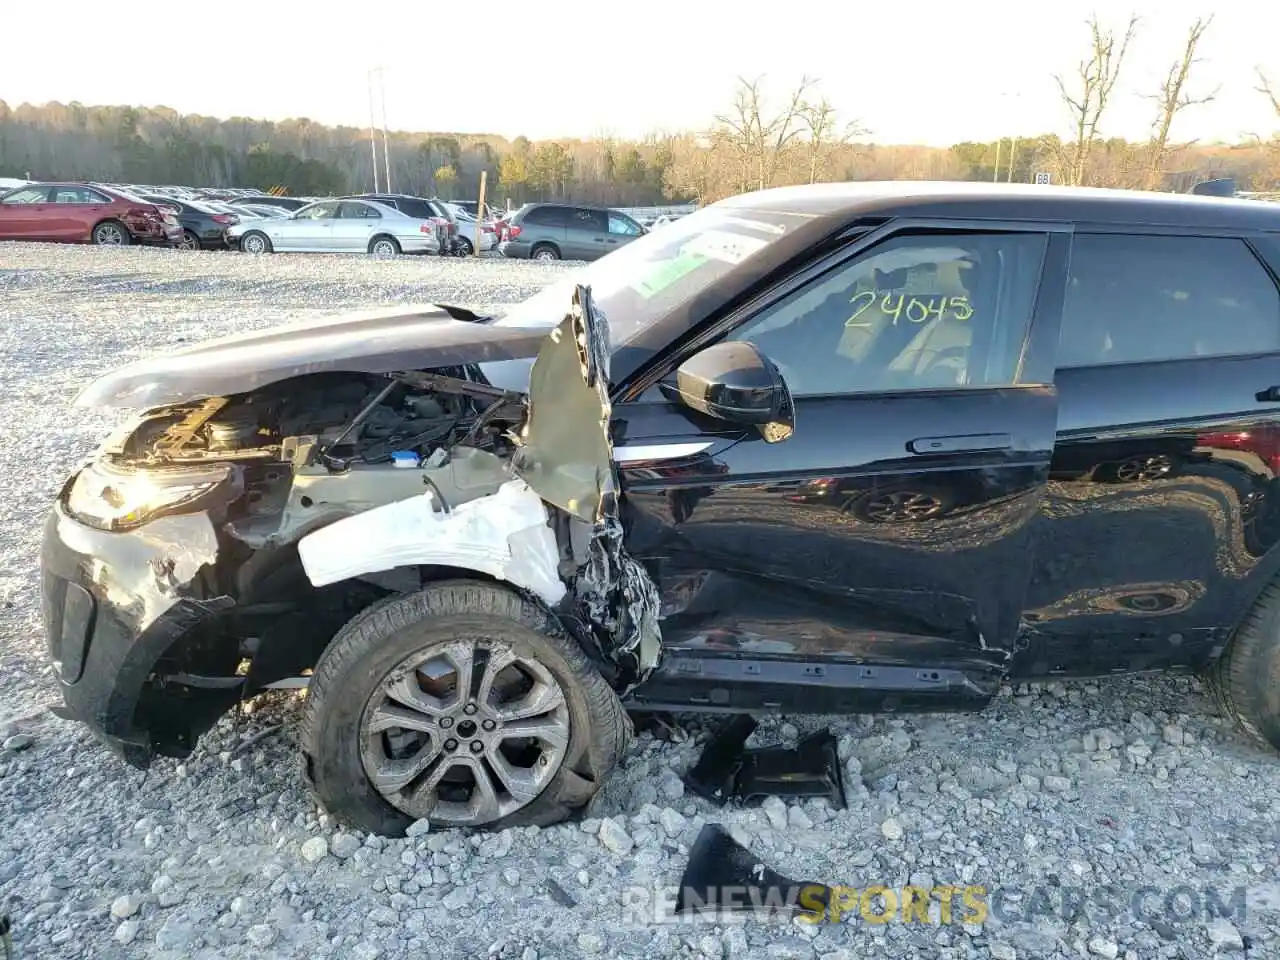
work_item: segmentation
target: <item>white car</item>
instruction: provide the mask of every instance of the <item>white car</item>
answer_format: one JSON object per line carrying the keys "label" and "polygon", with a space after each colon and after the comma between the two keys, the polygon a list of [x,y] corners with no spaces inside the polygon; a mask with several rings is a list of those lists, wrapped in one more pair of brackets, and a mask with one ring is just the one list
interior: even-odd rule
{"label": "white car", "polygon": [[[450,210],[454,214],[458,227],[458,238],[465,244],[467,254],[473,253],[476,233],[476,218],[463,208],[450,204]],[[491,223],[481,222],[480,251],[484,253],[492,250],[498,245],[498,238],[496,230]]]}
{"label": "white car", "polygon": [[367,253],[377,256],[394,256],[400,254],[438,254],[441,248],[440,229],[434,222],[410,217],[389,206],[375,202],[354,200],[330,200],[310,204],[283,218],[250,220],[231,227],[227,232],[228,242],[246,253],[294,252],[315,252]]}

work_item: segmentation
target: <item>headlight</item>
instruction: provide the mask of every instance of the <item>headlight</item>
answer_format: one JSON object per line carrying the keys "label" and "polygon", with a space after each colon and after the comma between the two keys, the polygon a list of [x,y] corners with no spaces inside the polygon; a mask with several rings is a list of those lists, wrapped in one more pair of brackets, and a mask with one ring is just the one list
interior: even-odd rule
{"label": "headlight", "polygon": [[198,500],[232,479],[232,467],[225,465],[187,469],[153,470],[125,470],[103,461],[93,461],[78,474],[67,497],[66,507],[75,518],[86,524],[106,530],[119,530],[137,526],[176,507]]}

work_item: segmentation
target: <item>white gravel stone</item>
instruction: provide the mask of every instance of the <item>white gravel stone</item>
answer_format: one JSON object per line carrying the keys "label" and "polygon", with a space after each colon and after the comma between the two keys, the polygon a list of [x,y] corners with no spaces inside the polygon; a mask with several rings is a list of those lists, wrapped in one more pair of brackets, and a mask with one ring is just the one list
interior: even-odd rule
{"label": "white gravel stone", "polygon": [[140,928],[140,922],[130,919],[119,924],[115,929],[113,936],[116,941],[123,945],[131,944],[138,935]]}
{"label": "white gravel stone", "polygon": [[885,838],[891,841],[897,841],[903,839],[905,834],[905,830],[901,822],[897,819],[891,817],[882,822],[880,828],[881,832]]}
{"label": "white gravel stone", "polygon": [[1014,946],[1008,943],[1000,941],[993,941],[989,946],[989,953],[993,960],[1017,960],[1017,951]]}
{"label": "white gravel stone", "polygon": [[668,836],[674,838],[681,835],[688,826],[688,820],[678,811],[669,807],[662,810],[659,817],[660,824]]}
{"label": "white gravel stone", "polygon": [[614,854],[621,855],[627,854],[633,849],[634,840],[623,827],[614,820],[607,819],[602,822],[599,833],[599,838],[602,845]]}
{"label": "white gravel stone", "polygon": [[118,920],[123,920],[134,916],[140,908],[143,902],[143,897],[139,894],[131,893],[117,897],[112,903],[110,909],[111,916]]}
{"label": "white gravel stone", "polygon": [[406,829],[405,834],[406,838],[415,838],[427,834],[430,830],[430,823],[428,819],[424,818],[413,821]]}
{"label": "white gravel stone", "polygon": [[25,733],[20,733],[9,736],[5,739],[3,745],[4,750],[10,752],[19,752],[29,748],[34,744],[34,737]]}
{"label": "white gravel stone", "polygon": [[334,857],[344,860],[354,855],[361,847],[361,841],[353,835],[345,833],[336,833],[329,841],[329,851]]}
{"label": "white gravel stone", "polygon": [[254,948],[263,949],[271,946],[277,938],[277,932],[272,926],[265,924],[256,924],[245,930],[245,938]]}
{"label": "white gravel stone", "polygon": [[777,796],[767,796],[763,802],[762,808],[771,826],[777,830],[785,830],[787,826],[787,808],[785,802]]}
{"label": "white gravel stone", "polygon": [[1219,917],[1215,919],[1207,925],[1207,934],[1211,943],[1222,949],[1242,950],[1244,945],[1242,935],[1236,926],[1227,919]]}
{"label": "white gravel stone", "polygon": [[326,857],[330,851],[327,839],[322,836],[316,836],[307,840],[301,845],[300,854],[303,859],[310,863],[315,863]]}

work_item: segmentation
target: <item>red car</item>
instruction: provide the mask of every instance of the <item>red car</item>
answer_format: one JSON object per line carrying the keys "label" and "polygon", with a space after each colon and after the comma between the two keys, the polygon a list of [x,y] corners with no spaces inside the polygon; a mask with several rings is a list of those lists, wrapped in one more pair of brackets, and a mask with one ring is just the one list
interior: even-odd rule
{"label": "red car", "polygon": [[182,240],[182,227],[176,218],[156,205],[100,185],[81,183],[39,183],[21,187],[0,196],[0,240],[25,240],[122,245],[142,243],[172,246]]}

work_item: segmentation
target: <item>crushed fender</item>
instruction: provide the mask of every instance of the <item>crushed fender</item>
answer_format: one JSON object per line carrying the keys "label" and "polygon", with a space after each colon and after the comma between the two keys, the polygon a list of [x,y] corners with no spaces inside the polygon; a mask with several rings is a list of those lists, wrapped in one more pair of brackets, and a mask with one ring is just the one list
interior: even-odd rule
{"label": "crushed fender", "polygon": [[718,824],[706,824],[698,835],[681,879],[674,908],[675,914],[700,914],[713,916],[729,913],[757,912],[768,913],[797,913],[816,920],[825,916],[833,892],[829,886],[817,882],[792,880],[776,872],[738,843]]}
{"label": "crushed fender", "polygon": [[794,749],[779,746],[745,749],[745,743],[757,726],[755,719],[746,714],[736,717],[708,743],[698,761],[685,775],[684,782],[692,792],[712,802],[723,805],[732,799],[747,803],[758,802],[770,795],[792,798],[823,797],[839,810],[845,808],[846,801],[835,739],[829,730],[820,731],[801,740]]}
{"label": "crushed fender", "polygon": [[619,670],[614,685],[624,694],[641,682],[657,665],[661,654],[658,588],[642,565],[626,552],[619,506],[619,490],[610,436],[609,364],[611,351],[607,318],[594,307],[589,288],[577,286],[569,312],[548,337],[530,372],[529,411],[520,438],[522,443],[513,460],[513,470],[539,495],[577,520],[593,525],[585,559],[572,579],[572,591],[592,632],[599,655]]}

